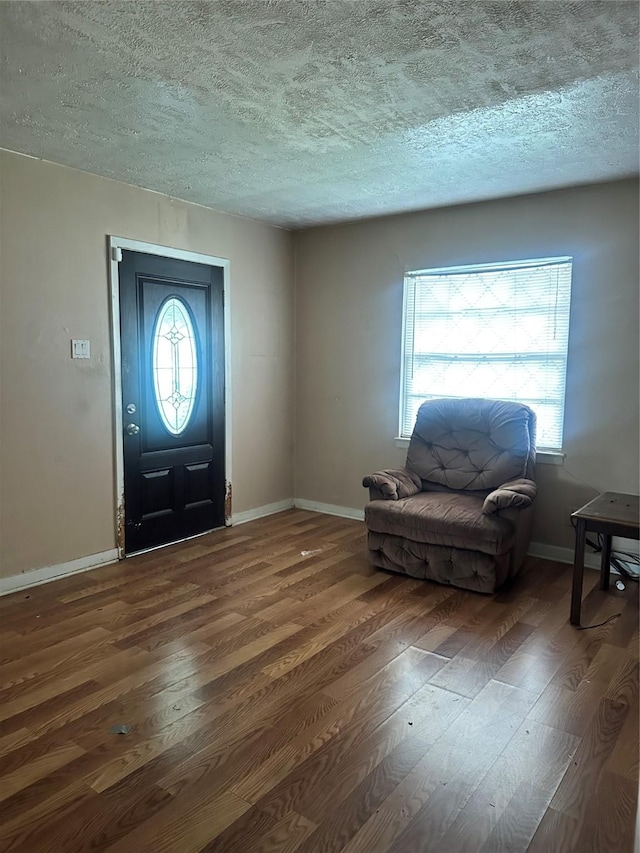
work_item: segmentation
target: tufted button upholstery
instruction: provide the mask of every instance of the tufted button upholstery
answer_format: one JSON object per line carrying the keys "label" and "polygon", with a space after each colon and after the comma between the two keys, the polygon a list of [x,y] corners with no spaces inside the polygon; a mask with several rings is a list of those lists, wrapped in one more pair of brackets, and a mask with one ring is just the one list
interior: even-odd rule
{"label": "tufted button upholstery", "polygon": [[444,399],[426,401],[419,410],[407,457],[406,467],[425,481],[456,490],[491,490],[512,479],[532,476],[535,459],[535,415],[528,407],[511,402],[476,399]]}
{"label": "tufted button upholstery", "polygon": [[370,501],[365,508],[369,554],[373,564],[382,568],[482,592],[494,592],[521,567],[530,540],[532,503],[535,497],[535,415],[528,407],[513,403],[479,399],[449,400],[426,401],[420,408],[404,468],[380,471],[364,478],[363,483],[370,491]]}

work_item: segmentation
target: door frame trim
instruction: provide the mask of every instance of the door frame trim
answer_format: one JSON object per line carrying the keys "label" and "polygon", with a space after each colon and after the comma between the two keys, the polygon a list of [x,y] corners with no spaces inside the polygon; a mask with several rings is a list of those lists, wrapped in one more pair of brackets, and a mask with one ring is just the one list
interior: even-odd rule
{"label": "door frame trim", "polygon": [[118,249],[146,253],[170,259],[181,260],[222,268],[223,280],[224,350],[225,460],[225,526],[231,523],[232,444],[231,369],[230,260],[223,258],[108,234],[108,259],[110,290],[110,320],[111,332],[113,413],[115,482],[116,488],[115,525],[118,559],[125,558],[124,543],[124,448],[122,400],[119,277]]}

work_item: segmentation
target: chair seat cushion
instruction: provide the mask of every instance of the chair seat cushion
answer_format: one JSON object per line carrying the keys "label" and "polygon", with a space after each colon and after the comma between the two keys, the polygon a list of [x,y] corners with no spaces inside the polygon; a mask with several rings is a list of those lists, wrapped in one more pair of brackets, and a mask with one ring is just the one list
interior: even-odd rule
{"label": "chair seat cushion", "polygon": [[427,491],[396,501],[377,500],[369,502],[365,508],[365,523],[370,530],[401,537],[417,542],[474,550],[491,555],[503,554],[512,547],[516,532],[510,521],[498,515],[487,515],[482,513],[483,497],[471,495]]}

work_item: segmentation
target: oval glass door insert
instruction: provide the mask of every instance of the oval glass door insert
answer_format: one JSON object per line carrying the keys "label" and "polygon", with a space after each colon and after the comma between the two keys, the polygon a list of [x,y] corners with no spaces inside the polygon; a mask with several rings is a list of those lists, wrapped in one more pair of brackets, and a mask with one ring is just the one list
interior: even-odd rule
{"label": "oval glass door insert", "polygon": [[178,436],[186,430],[194,410],[196,399],[198,376],[198,359],[195,333],[189,310],[185,303],[177,297],[170,297],[161,307],[156,318],[153,335],[152,369],[154,380],[154,391],[159,414],[164,427],[171,435]]}

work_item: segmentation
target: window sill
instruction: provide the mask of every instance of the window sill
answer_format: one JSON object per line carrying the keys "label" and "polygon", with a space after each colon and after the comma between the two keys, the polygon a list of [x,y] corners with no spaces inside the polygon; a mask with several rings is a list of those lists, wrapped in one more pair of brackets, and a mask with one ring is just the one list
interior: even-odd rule
{"label": "window sill", "polygon": [[[536,456],[536,462],[542,464],[547,464],[560,466],[564,465],[564,462],[566,454],[560,451],[542,449],[537,451]],[[395,443],[397,447],[408,448],[409,444],[409,438],[401,437],[395,437]]]}

